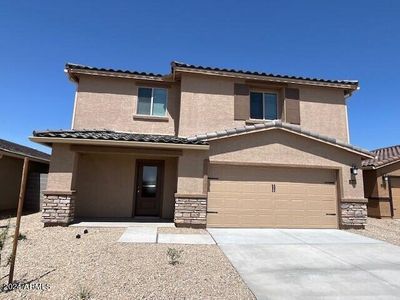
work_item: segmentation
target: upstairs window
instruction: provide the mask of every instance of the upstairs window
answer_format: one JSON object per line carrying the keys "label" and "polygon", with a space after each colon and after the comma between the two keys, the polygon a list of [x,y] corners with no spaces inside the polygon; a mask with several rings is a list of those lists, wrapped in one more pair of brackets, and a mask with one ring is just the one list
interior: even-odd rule
{"label": "upstairs window", "polygon": [[277,102],[278,96],[276,93],[272,93],[250,92],[250,118],[253,119],[270,120],[274,120],[278,119]]}
{"label": "upstairs window", "polygon": [[167,98],[167,89],[161,88],[148,88],[140,87],[138,90],[138,97],[137,114],[141,115],[160,116],[166,116]]}

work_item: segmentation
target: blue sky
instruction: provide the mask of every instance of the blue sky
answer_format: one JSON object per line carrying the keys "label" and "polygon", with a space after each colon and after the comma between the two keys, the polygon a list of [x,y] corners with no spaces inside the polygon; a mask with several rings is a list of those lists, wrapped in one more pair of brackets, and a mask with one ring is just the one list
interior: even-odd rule
{"label": "blue sky", "polygon": [[70,129],[75,86],[68,81],[63,71],[64,63],[71,62],[99,66],[165,73],[169,73],[170,61],[177,60],[187,63],[335,79],[359,79],[361,88],[349,101],[349,111],[351,143],[365,148],[371,149],[400,143],[400,98],[397,87],[400,80],[400,1],[178,1],[113,1],[0,1],[0,60],[1,64],[0,81],[0,137],[37,148],[50,150],[28,141],[27,137],[36,129]]}

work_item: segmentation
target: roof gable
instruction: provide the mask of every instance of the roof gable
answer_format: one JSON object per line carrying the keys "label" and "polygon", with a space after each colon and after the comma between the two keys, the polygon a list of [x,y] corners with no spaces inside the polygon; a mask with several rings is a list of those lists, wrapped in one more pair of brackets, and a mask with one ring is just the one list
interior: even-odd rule
{"label": "roof gable", "polygon": [[188,138],[188,140],[193,141],[209,141],[237,136],[270,130],[277,129],[286,131],[311,139],[340,148],[347,151],[355,153],[365,158],[372,158],[375,156],[367,150],[339,141],[333,138],[317,134],[306,130],[302,130],[300,126],[290,124],[279,121],[272,121],[257,124],[234,128],[197,135]]}

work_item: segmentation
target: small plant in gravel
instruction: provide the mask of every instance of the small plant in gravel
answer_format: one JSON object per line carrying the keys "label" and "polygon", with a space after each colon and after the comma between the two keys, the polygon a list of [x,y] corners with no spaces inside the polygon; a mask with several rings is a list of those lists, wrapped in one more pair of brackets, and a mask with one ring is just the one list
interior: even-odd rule
{"label": "small plant in gravel", "polygon": [[179,259],[181,258],[181,254],[183,253],[183,250],[178,250],[174,248],[168,248],[167,252],[167,256],[169,261],[169,264],[174,265],[176,265],[180,263]]}
{"label": "small plant in gravel", "polygon": [[19,233],[18,240],[27,240],[27,238],[25,234]]}
{"label": "small plant in gravel", "polygon": [[86,287],[82,287],[81,285],[78,295],[78,299],[83,300],[88,300],[92,298],[92,293],[90,289]]}

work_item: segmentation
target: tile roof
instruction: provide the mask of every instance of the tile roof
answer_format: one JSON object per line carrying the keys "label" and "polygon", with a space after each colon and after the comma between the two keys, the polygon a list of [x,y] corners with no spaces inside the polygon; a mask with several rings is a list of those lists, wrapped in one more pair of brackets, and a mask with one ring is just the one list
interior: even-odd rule
{"label": "tile roof", "polygon": [[37,150],[29,147],[14,143],[6,140],[0,139],[0,151],[3,151],[18,155],[24,156],[32,158],[37,158],[37,159],[49,161],[50,157],[50,155],[46,153]]}
{"label": "tile roof", "polygon": [[[352,88],[357,88],[358,84],[358,80],[334,80],[318,78],[299,76],[294,76],[261,72],[243,70],[223,68],[211,67],[189,64],[182,63],[174,61],[171,63],[172,73],[176,67],[181,68],[200,70],[211,71],[223,72],[227,72],[235,74],[240,74],[260,76],[269,77],[280,79],[297,80],[303,80],[321,83],[338,84],[343,84],[352,86]],[[94,67],[78,64],[71,63],[67,63],[65,66],[66,70],[71,71],[77,70],[77,71],[81,70],[103,72],[118,73],[143,76],[156,77],[162,78],[171,74],[159,74],[148,72],[142,72],[131,70],[127,70],[108,68],[104,68]]]}
{"label": "tile roof", "polygon": [[216,71],[242,74],[271,77],[286,79],[304,80],[311,81],[327,83],[344,84],[358,86],[359,81],[355,80],[334,80],[317,78],[298,76],[292,76],[279,74],[275,74],[262,72],[249,71],[223,68],[209,67],[197,65],[187,64],[174,61],[172,64],[172,68],[176,67],[193,69],[202,70]]}
{"label": "tile roof", "polygon": [[146,72],[133,71],[129,70],[114,69],[110,68],[101,68],[88,66],[79,64],[67,63],[64,67],[68,70],[88,70],[92,71],[111,72],[122,73],[136,75],[148,76],[157,77],[162,77],[165,75]]}
{"label": "tile roof", "polygon": [[365,167],[373,167],[371,168],[381,167],[390,163],[397,162],[395,161],[400,161],[400,145],[395,145],[397,146],[392,146],[384,148],[382,148],[371,151],[376,157],[373,159],[364,160],[362,164],[364,168]]}
{"label": "tile roof", "polygon": [[60,130],[56,131],[34,131],[33,134],[34,137],[61,138],[89,139],[92,140],[103,140],[126,141],[146,142],[157,143],[183,144],[200,145],[208,145],[207,141],[191,141],[186,138],[168,135],[141,134],[133,133],[119,132],[108,130]]}
{"label": "tile roof", "polygon": [[190,137],[188,137],[188,140],[193,141],[207,141],[211,139],[224,137],[233,136],[244,133],[262,130],[262,129],[281,128],[313,138],[338,146],[354,151],[358,152],[370,157],[374,155],[367,150],[352,145],[347,143],[342,142],[330,137],[314,133],[307,130],[300,129],[300,126],[282,122],[280,121],[267,121],[267,122],[251,125],[218,131],[211,132]]}

